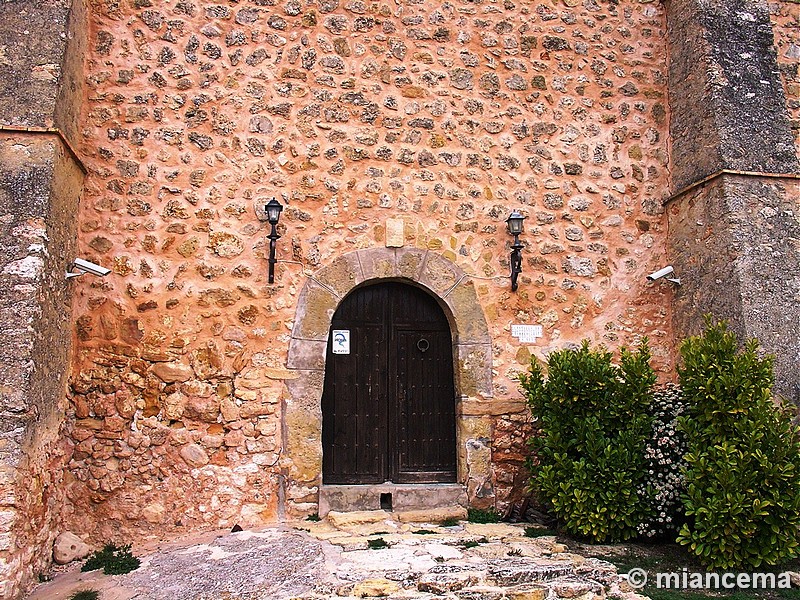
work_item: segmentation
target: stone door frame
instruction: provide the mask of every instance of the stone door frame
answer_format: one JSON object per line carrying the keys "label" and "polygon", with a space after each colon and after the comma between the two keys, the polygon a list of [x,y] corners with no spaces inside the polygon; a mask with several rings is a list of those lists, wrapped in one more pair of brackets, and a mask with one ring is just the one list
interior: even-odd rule
{"label": "stone door frame", "polygon": [[488,417],[468,408],[485,404],[492,396],[492,348],[488,327],[471,278],[453,262],[432,251],[400,248],[377,248],[358,250],[342,255],[309,277],[299,295],[286,366],[293,373],[286,381],[285,397],[282,402],[282,488],[284,517],[293,518],[316,512],[322,475],[322,417],[321,406],[328,335],[333,315],[341,300],[356,287],[372,282],[393,280],[416,285],[431,294],[440,304],[450,324],[453,344],[455,390],[458,401],[456,411],[458,481],[466,486],[469,501],[493,497]]}

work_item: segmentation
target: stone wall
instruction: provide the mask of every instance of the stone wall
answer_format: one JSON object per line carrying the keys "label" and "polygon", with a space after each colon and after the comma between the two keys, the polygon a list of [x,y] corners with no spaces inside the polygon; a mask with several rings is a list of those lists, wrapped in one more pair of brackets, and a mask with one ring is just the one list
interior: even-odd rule
{"label": "stone wall", "polygon": [[[313,376],[286,369],[300,295],[315,274],[351,251],[389,247],[427,251],[465,272],[487,322],[491,339],[492,389],[477,400],[495,406],[481,419],[487,433],[476,452],[497,459],[490,480],[503,504],[519,471],[525,450],[510,429],[528,420],[515,378],[533,355],[587,338],[616,347],[649,335],[659,371],[670,373],[673,363],[669,323],[670,285],[646,283],[644,275],[665,263],[663,199],[668,191],[666,80],[663,13],[659,4],[646,2],[529,4],[509,1],[452,3],[266,0],[235,4],[133,2],[95,2],[87,71],[88,98],[80,148],[91,169],[80,217],[82,252],[114,271],[106,280],[82,280],[75,303],[78,349],[72,380],[70,427],[76,449],[69,468],[75,525],[99,539],[260,522],[282,515],[295,443],[317,439],[316,405],[300,421],[282,412],[299,386],[314,388]],[[527,214],[523,272],[518,293],[510,293],[506,218],[514,207]],[[258,216],[273,195],[283,203],[275,285],[266,284],[267,225]],[[542,323],[546,335],[528,347],[510,336],[511,323]],[[313,507],[315,488],[299,486],[290,500]]]}
{"label": "stone wall", "polygon": [[670,125],[672,145],[672,173],[674,188],[679,190],[723,169],[777,173],[793,173],[797,167],[795,147],[788,128],[784,90],[777,72],[772,28],[767,3],[738,0],[710,4],[688,0],[678,0],[668,4],[670,57],[669,70],[671,107],[675,116]]}
{"label": "stone wall", "polygon": [[0,140],[0,214],[5,215],[0,230],[4,250],[0,297],[4,320],[0,353],[4,374],[0,409],[2,416],[0,427],[0,557],[0,598],[12,598],[31,581],[36,572],[45,572],[50,560],[48,551],[59,530],[64,511],[63,467],[71,445],[61,434],[71,334],[69,294],[64,275],[75,245],[74,217],[83,174],[57,140],[3,135]]}
{"label": "stone wall", "polygon": [[770,4],[771,14],[778,65],[780,70],[785,93],[790,124],[797,151],[800,153],[800,15],[796,1],[788,0],[781,1]]}
{"label": "stone wall", "polygon": [[727,175],[676,199],[669,207],[671,253],[683,271],[682,276],[688,281],[677,298],[674,316],[676,331],[697,332],[702,324],[702,315],[709,313],[728,321],[741,340],[757,338],[765,349],[775,355],[776,392],[785,399],[800,405],[800,383],[796,372],[800,351],[797,341],[800,334],[800,252],[795,241],[800,235],[800,223],[797,218],[800,207],[800,181],[791,179],[785,181]]}
{"label": "stone wall", "polygon": [[[765,350],[776,355],[776,391],[785,398],[800,402],[800,383],[796,371],[800,314],[800,254],[795,243],[798,233],[798,159],[789,116],[795,93],[786,64],[779,70],[769,6],[764,2],[728,2],[724,5],[684,0],[669,2],[670,84],[673,177],[677,189],[689,187],[669,202],[669,253],[683,284],[677,294],[673,315],[674,331],[679,338],[700,332],[706,312],[729,321],[742,340],[757,336]],[[780,4],[775,7],[777,38],[784,57],[796,35]],[[720,175],[704,182],[705,177]]]}
{"label": "stone wall", "polygon": [[[58,127],[64,135],[74,134],[82,95],[82,61],[65,56],[81,56],[85,30],[84,6],[68,2],[13,2],[0,5],[0,58],[3,68],[0,78],[0,299],[4,323],[0,335],[0,362],[3,366],[3,380],[0,389],[0,599],[14,599],[49,566],[52,543],[59,531],[64,513],[64,469],[70,446],[61,429],[64,420],[66,383],[72,334],[70,285],[64,277],[75,251],[77,205],[84,176],[79,163],[54,128]],[[31,132],[20,131],[20,127],[39,128]]]}

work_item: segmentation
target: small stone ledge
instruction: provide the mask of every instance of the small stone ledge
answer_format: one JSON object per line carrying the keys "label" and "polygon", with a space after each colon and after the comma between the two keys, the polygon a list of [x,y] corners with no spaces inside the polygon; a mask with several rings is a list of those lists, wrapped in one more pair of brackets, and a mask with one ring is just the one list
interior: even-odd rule
{"label": "small stone ledge", "polygon": [[461,400],[457,408],[460,415],[472,417],[475,416],[498,416],[524,413],[527,409],[527,405],[523,399],[498,400],[487,400],[476,398],[467,398]]}

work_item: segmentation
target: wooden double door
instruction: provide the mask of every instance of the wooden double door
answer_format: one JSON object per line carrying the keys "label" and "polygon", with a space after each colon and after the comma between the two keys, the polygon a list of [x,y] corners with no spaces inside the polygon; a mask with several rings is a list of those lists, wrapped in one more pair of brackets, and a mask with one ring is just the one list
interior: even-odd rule
{"label": "wooden double door", "polygon": [[455,401],[451,331],[443,311],[434,299],[421,289],[397,282],[387,282],[357,289],[343,300],[333,318],[327,351],[324,388],[322,402],[323,484],[366,484],[390,481],[397,483],[435,483],[456,481]]}

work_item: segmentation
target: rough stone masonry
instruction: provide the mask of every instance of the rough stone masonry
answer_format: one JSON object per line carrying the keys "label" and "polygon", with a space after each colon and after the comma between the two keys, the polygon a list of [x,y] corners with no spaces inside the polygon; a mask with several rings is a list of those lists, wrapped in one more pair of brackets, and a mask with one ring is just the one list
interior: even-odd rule
{"label": "rough stone masonry", "polygon": [[[426,288],[448,309],[456,352],[460,478],[475,505],[504,507],[523,492],[525,439],[533,424],[515,380],[531,358],[586,338],[615,349],[648,336],[661,376],[673,374],[676,341],[697,329],[708,309],[779,355],[779,390],[791,397],[798,344],[797,172],[800,30],[797,5],[788,0],[718,3],[579,0],[457,0],[453,1],[269,0],[203,2],[135,0],[19,0],[2,4],[0,99],[0,222],[3,379],[0,432],[0,598],[14,598],[47,564],[49,543],[65,528],[85,534],[91,542],[137,540],[173,532],[263,523],[315,513],[321,478],[319,389],[324,372],[324,341],[333,311],[345,293],[366,280],[399,279]],[[508,282],[510,240],[503,223],[513,208],[526,215],[523,274],[516,294]],[[259,216],[272,196],[283,203],[275,285],[266,283],[269,226]],[[75,255],[112,268],[109,278],[62,279]],[[511,337],[511,324],[542,324],[544,336],[532,345]],[[645,275],[672,262],[684,287],[645,281]]]}

